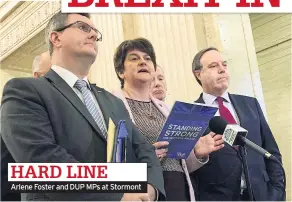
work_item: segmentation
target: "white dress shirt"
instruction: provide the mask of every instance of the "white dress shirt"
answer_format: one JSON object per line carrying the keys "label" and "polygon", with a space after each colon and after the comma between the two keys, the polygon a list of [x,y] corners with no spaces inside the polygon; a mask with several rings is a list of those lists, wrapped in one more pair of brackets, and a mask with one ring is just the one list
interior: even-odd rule
{"label": "white dress shirt", "polygon": [[[233,106],[231,102],[227,91],[225,91],[221,97],[223,98],[223,104],[231,113],[233,117],[239,126],[240,124],[239,119]],[[213,95],[203,92],[203,99],[206,104],[213,106],[219,107],[218,102],[216,100],[217,97]],[[216,116],[220,116],[220,114],[219,109],[215,115]]]}

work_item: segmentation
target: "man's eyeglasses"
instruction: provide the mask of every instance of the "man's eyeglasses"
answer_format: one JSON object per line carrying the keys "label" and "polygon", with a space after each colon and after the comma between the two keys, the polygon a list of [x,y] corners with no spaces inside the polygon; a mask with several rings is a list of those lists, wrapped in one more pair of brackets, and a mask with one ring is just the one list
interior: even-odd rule
{"label": "man's eyeglasses", "polygon": [[102,41],[102,36],[101,32],[100,32],[96,29],[92,27],[86,23],[81,21],[77,21],[75,22],[70,24],[62,28],[55,30],[55,31],[59,32],[64,30],[70,27],[76,27],[81,30],[85,32],[90,33],[92,29],[93,30],[97,33],[97,37],[96,41]]}

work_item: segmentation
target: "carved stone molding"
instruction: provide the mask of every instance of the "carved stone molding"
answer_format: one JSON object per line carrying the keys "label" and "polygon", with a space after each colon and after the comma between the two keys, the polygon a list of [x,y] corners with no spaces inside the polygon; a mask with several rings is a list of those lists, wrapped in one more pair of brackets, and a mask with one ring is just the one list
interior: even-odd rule
{"label": "carved stone molding", "polygon": [[16,11],[9,16],[2,23],[6,25],[1,29],[0,36],[0,61],[1,61],[11,54],[14,51],[31,39],[45,28],[47,22],[53,15],[61,10],[61,5],[60,1],[38,1],[34,2],[26,2],[19,7]]}
{"label": "carved stone molding", "polygon": [[5,2],[4,0],[4,2],[0,2],[0,9],[5,6],[5,5],[9,3],[8,1]]}
{"label": "carved stone molding", "polygon": [[36,35],[26,43],[19,48],[3,60],[1,65],[1,69],[7,69],[25,72],[29,72],[30,74],[32,67],[32,62],[35,56],[40,52],[44,52],[47,48],[44,38],[44,30],[42,31]]}
{"label": "carved stone molding", "polygon": [[30,2],[21,1],[19,2],[7,1],[1,5],[0,8],[0,21],[1,27],[2,27],[6,26],[8,22],[9,22],[30,4],[32,3]]}

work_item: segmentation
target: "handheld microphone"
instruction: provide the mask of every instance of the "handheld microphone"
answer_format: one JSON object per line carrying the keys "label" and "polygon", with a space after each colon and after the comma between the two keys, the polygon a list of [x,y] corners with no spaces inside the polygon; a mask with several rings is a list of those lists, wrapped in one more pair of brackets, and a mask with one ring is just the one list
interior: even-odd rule
{"label": "handheld microphone", "polygon": [[[266,158],[273,161],[277,162],[280,166],[282,170],[283,174],[283,185],[282,189],[283,193],[281,197],[285,202],[286,198],[286,178],[285,171],[281,162],[274,156],[264,149],[252,142],[246,138],[248,131],[238,125],[234,124],[228,124],[224,119],[219,116],[215,116],[210,120],[209,125],[209,129],[213,132],[217,134],[222,134],[223,136],[223,140],[228,144],[232,146],[235,145],[239,145],[243,146],[245,145],[257,152]],[[245,173],[245,177],[248,179],[248,172],[246,159],[244,158],[243,162]],[[251,190],[250,183],[247,183],[249,195],[251,200]],[[246,182],[249,182],[247,179]]]}
{"label": "handheld microphone", "polygon": [[252,149],[266,158],[269,159],[277,160],[276,157],[264,149],[254,143],[246,138],[248,131],[238,125],[234,124],[228,124],[224,119],[219,116],[216,116],[211,119],[209,123],[209,127],[211,131],[217,134],[222,134],[223,136],[223,140],[228,144],[232,146],[237,145],[246,146]]}

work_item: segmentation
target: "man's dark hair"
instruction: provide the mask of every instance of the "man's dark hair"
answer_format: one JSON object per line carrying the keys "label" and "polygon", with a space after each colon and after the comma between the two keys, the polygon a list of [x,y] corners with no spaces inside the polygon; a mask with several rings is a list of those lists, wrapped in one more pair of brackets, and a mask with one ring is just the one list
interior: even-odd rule
{"label": "man's dark hair", "polygon": [[90,18],[90,14],[86,13],[64,13],[58,12],[60,13],[55,14],[50,20],[47,25],[45,31],[45,40],[48,46],[48,47],[50,54],[51,55],[52,55],[53,49],[53,45],[50,40],[50,36],[51,32],[61,29],[67,25],[67,20],[69,15],[73,14],[77,14],[85,17]]}
{"label": "man's dark hair", "polygon": [[[207,52],[211,51],[213,50],[218,51],[218,49],[214,47],[209,47],[207,48],[206,48],[198,52],[195,56],[192,63],[192,71],[195,72],[195,70],[201,70],[203,66],[202,67],[201,60],[202,56]],[[195,76],[198,83],[202,86],[202,84],[200,80]]]}
{"label": "man's dark hair", "polygon": [[154,49],[150,41],[144,38],[136,38],[138,39],[128,40],[124,41],[118,46],[114,55],[114,67],[119,80],[120,80],[121,86],[122,89],[124,86],[124,80],[120,78],[119,74],[123,73],[124,71],[124,62],[129,51],[137,50],[145,53],[149,55],[154,65],[155,71],[156,69],[156,57]]}

